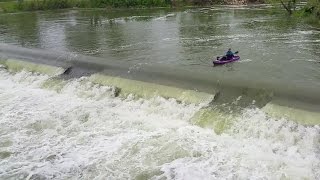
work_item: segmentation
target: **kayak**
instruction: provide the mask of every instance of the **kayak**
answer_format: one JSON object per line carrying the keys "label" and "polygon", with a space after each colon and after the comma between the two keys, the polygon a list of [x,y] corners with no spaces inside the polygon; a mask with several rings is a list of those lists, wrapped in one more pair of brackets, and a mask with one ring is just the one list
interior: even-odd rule
{"label": "kayak", "polygon": [[213,65],[221,65],[229,63],[240,60],[240,56],[234,56],[232,59],[228,60],[221,60],[223,61],[219,60],[222,58],[213,61]]}

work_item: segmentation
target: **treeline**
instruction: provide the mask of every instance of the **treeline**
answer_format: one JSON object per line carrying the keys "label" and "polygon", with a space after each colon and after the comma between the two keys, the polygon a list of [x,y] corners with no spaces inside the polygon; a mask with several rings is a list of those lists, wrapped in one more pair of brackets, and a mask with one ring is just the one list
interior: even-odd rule
{"label": "treeline", "polygon": [[169,0],[20,0],[17,2],[4,3],[6,4],[6,6],[2,6],[3,11],[7,12],[14,11],[23,11],[46,10],[56,9],[73,8],[103,8],[110,7],[114,8],[125,7],[134,7],[143,6],[147,7],[158,6],[156,7],[168,6],[170,5],[168,1]]}
{"label": "treeline", "polygon": [[170,0],[20,0],[16,1],[6,2],[0,4],[0,8],[5,12],[25,11],[46,10],[60,9],[69,8],[106,8],[111,7],[109,8],[132,7],[163,7],[170,6]]}
{"label": "treeline", "polygon": [[302,1],[296,0],[269,0],[273,3],[280,3],[281,5],[286,11],[289,15],[292,15],[300,17],[306,16],[310,17],[314,17],[318,22],[320,19],[320,0],[307,0],[307,2],[302,8],[300,3]]}
{"label": "treeline", "polygon": [[73,8],[119,8],[142,7],[166,7],[193,6],[201,6],[217,4],[236,4],[257,3],[261,3],[268,2],[280,4],[290,15],[294,14],[300,16],[306,16],[315,17],[316,19],[320,19],[320,0],[307,0],[307,4],[302,8],[297,8],[297,4],[301,1],[297,0],[10,0],[0,0],[0,11],[9,12],[23,11],[46,10],[56,9]]}
{"label": "treeline", "polygon": [[[81,8],[114,8],[145,7],[173,7],[191,5],[206,5],[219,4],[223,4],[224,0],[19,0],[15,1],[0,3],[0,8],[5,12],[23,11],[46,10],[55,9],[72,8],[76,7]],[[0,0],[0,1],[10,1],[8,0]]]}

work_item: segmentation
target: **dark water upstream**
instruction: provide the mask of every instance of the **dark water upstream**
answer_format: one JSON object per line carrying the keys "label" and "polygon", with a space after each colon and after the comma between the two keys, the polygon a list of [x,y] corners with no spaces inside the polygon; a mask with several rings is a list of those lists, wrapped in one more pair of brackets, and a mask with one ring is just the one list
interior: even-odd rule
{"label": "dark water upstream", "polygon": [[[311,97],[319,97],[318,89],[320,89],[320,51],[320,30],[282,15],[265,6],[247,7],[229,7],[220,6],[216,7],[191,9],[175,11],[161,9],[143,10],[74,10],[10,14],[1,14],[0,19],[0,41],[6,43],[32,48],[32,47],[95,56],[114,61],[139,65],[147,63],[152,64],[156,67],[158,63],[180,68],[211,73],[212,79],[217,75],[234,80],[236,84],[243,86],[266,86],[256,88],[265,88],[271,85],[273,89],[282,89],[283,93],[291,89],[295,89],[302,94],[312,94]],[[211,60],[223,53],[228,47],[240,51],[241,61],[227,66],[215,68],[211,68]],[[299,92],[294,94],[299,97]],[[220,81],[224,81],[223,77]]]}

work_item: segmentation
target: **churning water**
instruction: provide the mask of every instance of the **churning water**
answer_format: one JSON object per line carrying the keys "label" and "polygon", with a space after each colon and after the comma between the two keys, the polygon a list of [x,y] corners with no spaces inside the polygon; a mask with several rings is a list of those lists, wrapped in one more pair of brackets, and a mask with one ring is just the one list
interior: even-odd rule
{"label": "churning water", "polygon": [[158,96],[148,100],[134,98],[130,95],[126,97],[115,97],[115,89],[111,87],[101,86],[91,83],[85,77],[69,80],[58,88],[46,88],[42,85],[51,77],[46,75],[36,74],[24,71],[11,73],[1,68],[0,75],[0,179],[157,179],[309,179],[320,179],[320,126],[303,126],[284,119],[272,119],[258,108],[244,109],[239,117],[232,119],[233,124],[220,135],[215,134],[213,130],[209,128],[192,125],[190,119],[204,104],[199,105],[179,103],[172,99],[164,99]]}

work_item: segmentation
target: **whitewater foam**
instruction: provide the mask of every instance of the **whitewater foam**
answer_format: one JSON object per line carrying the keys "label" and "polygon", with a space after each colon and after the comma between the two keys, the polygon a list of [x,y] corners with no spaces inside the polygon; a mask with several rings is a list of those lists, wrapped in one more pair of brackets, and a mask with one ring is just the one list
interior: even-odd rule
{"label": "whitewater foam", "polygon": [[245,109],[241,116],[235,117],[233,125],[222,134],[217,136],[211,128],[194,126],[189,123],[190,119],[202,106],[198,105],[179,103],[175,100],[157,97],[147,100],[128,97],[114,97],[114,88],[90,83],[85,77],[67,81],[60,91],[56,91],[42,88],[42,84],[52,77],[45,75],[41,75],[24,71],[12,74],[2,69],[0,73],[0,158],[0,179],[7,179],[122,179],[270,179],[278,179],[282,178],[297,179],[320,179],[319,126],[304,126],[282,119],[275,119],[267,117],[260,109]]}

